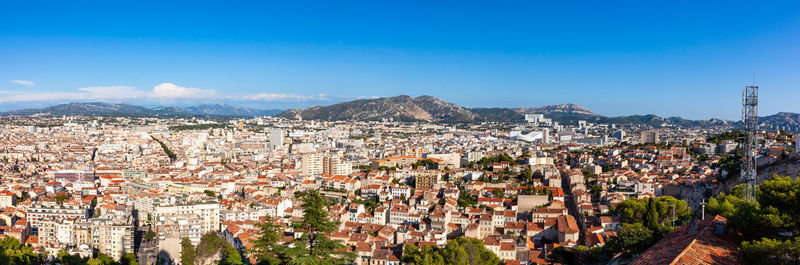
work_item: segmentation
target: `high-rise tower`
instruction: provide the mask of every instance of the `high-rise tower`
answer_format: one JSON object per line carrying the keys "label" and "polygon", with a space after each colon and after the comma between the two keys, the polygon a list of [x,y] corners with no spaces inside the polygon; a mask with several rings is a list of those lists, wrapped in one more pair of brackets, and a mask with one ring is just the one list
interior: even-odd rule
{"label": "high-rise tower", "polygon": [[742,100],[743,107],[742,114],[743,130],[745,134],[744,145],[742,149],[743,153],[741,168],[741,178],[745,184],[744,195],[744,199],[751,202],[755,202],[756,198],[755,192],[755,188],[757,184],[756,161],[757,149],[757,142],[756,135],[758,128],[757,108],[758,104],[758,86],[746,86],[743,91]]}
{"label": "high-rise tower", "polygon": [[269,145],[270,149],[275,150],[280,149],[283,145],[283,137],[284,133],[282,129],[278,129],[276,128],[270,131],[270,141]]}

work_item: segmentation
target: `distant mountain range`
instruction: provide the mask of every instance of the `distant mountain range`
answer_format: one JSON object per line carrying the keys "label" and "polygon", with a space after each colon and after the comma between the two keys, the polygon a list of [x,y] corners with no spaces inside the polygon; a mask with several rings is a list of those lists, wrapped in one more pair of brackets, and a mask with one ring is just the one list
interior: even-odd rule
{"label": "distant mountain range", "polygon": [[304,109],[290,109],[280,115],[284,117],[296,119],[306,119],[336,121],[345,120],[361,120],[365,121],[389,119],[404,121],[453,122],[478,122],[487,121],[510,122],[524,122],[524,114],[531,113],[540,113],[562,124],[573,124],[580,120],[584,120],[595,123],[644,124],[655,126],[667,125],[686,126],[699,126],[730,125],[734,122],[719,119],[701,120],[688,120],[678,117],[663,118],[655,115],[638,115],[614,117],[608,117],[597,114],[580,105],[574,104],[551,105],[542,107],[520,108],[466,108],[429,96],[412,97],[403,95],[389,98],[366,99],[347,102],[326,106],[316,106]]}
{"label": "distant mountain range", "polygon": [[133,116],[137,117],[146,116],[199,116],[242,117],[265,116],[273,116],[282,113],[283,110],[274,109],[272,110],[260,110],[234,106],[223,104],[216,104],[202,105],[190,107],[166,107],[150,108],[122,103],[120,104],[115,104],[96,102],[89,103],[75,103],[63,104],[40,109],[27,109],[4,112],[0,112],[0,116],[27,116],[39,114],[53,115],[57,116],[64,115],[87,115],[110,116]]}
{"label": "distant mountain range", "polygon": [[458,122],[465,122],[474,121],[481,116],[467,109],[431,96],[422,96],[414,98],[404,95],[395,97],[358,100],[340,103],[327,106],[316,106],[304,109],[290,109],[280,115],[289,118],[337,121],[342,120],[358,120],[367,121],[387,119],[392,119],[400,121]]}
{"label": "distant mountain range", "polygon": [[[574,124],[581,119],[592,123],[637,124],[655,126],[740,126],[740,122],[719,119],[699,120],[689,120],[678,117],[663,118],[656,115],[637,115],[610,117],[597,114],[578,104],[566,104],[524,108],[467,108],[430,96],[413,97],[402,95],[393,97],[357,100],[325,106],[315,106],[303,109],[277,110],[261,110],[222,104],[201,105],[192,107],[166,107],[150,108],[126,104],[113,104],[96,102],[90,103],[70,103],[39,109],[29,109],[0,112],[0,116],[27,116],[36,114],[55,115],[149,116],[205,116],[228,117],[280,116],[292,119],[335,121],[357,120],[362,121],[375,121],[391,119],[397,121],[421,121],[445,123],[496,122],[522,122],[526,113],[538,113],[562,124]],[[777,114],[759,118],[761,125],[766,128],[800,128],[800,114],[794,113],[782,112]]]}

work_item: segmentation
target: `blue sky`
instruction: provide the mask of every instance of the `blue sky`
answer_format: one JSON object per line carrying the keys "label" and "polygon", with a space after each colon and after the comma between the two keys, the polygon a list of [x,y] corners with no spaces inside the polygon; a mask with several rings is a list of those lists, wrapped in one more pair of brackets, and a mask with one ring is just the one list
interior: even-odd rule
{"label": "blue sky", "polygon": [[467,107],[518,107],[577,102],[602,115],[652,114],[700,119],[713,118],[740,119],[741,89],[755,77],[761,88],[760,115],[768,115],[781,111],[800,112],[800,3],[795,1],[762,3],[738,1],[663,1],[547,1],[492,1],[352,1],[330,3],[301,1],[259,2],[137,2],[108,1],[68,3],[61,1],[1,1],[0,13],[0,109],[5,110],[76,101],[126,102],[150,106],[183,105],[221,102],[257,108],[296,108],[362,98],[400,95],[431,95]]}

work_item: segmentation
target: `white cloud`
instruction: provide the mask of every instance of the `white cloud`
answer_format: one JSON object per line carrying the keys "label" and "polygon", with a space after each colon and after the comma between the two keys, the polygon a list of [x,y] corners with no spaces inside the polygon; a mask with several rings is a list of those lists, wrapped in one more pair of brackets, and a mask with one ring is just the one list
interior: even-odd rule
{"label": "white cloud", "polygon": [[23,80],[11,80],[10,83],[18,84],[21,85],[25,86],[30,87],[34,86],[35,83],[33,81]]}
{"label": "white cloud", "polygon": [[209,89],[201,89],[188,87],[184,87],[176,85],[172,83],[162,83],[155,86],[150,96],[152,97],[159,98],[173,99],[178,98],[191,98],[195,99],[210,98],[216,95],[216,91]]}
{"label": "white cloud", "polygon": [[102,86],[84,87],[71,91],[54,92],[40,91],[21,91],[17,90],[5,91],[0,91],[5,96],[0,98],[0,103],[48,101],[58,102],[121,100],[135,100],[157,102],[163,104],[174,103],[180,100],[192,100],[224,102],[302,102],[325,101],[337,101],[366,98],[375,98],[373,97],[352,97],[332,96],[324,94],[306,95],[279,93],[263,93],[221,94],[212,89],[204,89],[180,86],[173,83],[165,82],[154,86],[152,90],[143,90],[130,86]]}

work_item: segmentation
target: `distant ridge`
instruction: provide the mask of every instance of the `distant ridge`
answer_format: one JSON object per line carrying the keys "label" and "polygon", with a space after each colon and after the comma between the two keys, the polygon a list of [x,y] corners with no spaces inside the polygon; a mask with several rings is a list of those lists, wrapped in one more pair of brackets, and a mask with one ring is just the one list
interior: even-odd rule
{"label": "distant ridge", "polygon": [[307,119],[332,121],[353,120],[365,121],[382,120],[443,122],[453,122],[457,123],[470,122],[523,122],[525,113],[539,113],[554,116],[557,121],[580,120],[596,120],[603,117],[578,104],[549,105],[541,107],[519,108],[467,108],[430,96],[425,95],[414,98],[406,95],[392,97],[356,100],[325,106],[316,106],[304,109],[292,109],[285,112],[280,116],[296,119]]}
{"label": "distant ridge", "polygon": [[0,116],[9,116],[52,115],[60,116],[65,115],[109,116],[133,116],[137,117],[144,116],[204,116],[237,117],[272,116],[282,113],[284,110],[260,110],[221,104],[202,105],[190,107],[171,107],[149,108],[122,103],[116,104],[97,102],[91,102],[87,103],[72,103],[57,105],[40,109],[27,109],[4,112],[0,112]]}
{"label": "distant ridge", "polygon": [[563,113],[582,114],[594,116],[599,116],[583,106],[576,104],[569,103],[571,104],[549,105],[540,107],[520,108],[514,108],[513,110],[523,113],[539,113],[544,114],[559,113]]}
{"label": "distant ridge", "polygon": [[[524,122],[524,114],[533,113],[545,114],[549,118],[562,124],[576,124],[580,119],[595,123],[610,124],[635,124],[655,126],[734,126],[739,122],[720,119],[698,120],[690,120],[679,117],[663,118],[653,114],[612,117],[603,116],[595,113],[583,106],[576,104],[566,104],[519,108],[467,108],[430,96],[413,97],[403,95],[393,97],[357,100],[325,106],[316,106],[304,109],[291,109],[279,115],[288,118],[333,121],[373,121],[377,120],[418,121],[454,123],[471,122]],[[765,124],[776,125],[782,124],[800,126],[800,114],[790,113],[780,113],[775,115],[760,118]]]}
{"label": "distant ridge", "polygon": [[400,121],[456,122],[470,122],[476,120],[478,115],[467,109],[431,96],[421,96],[415,98],[405,95],[385,98],[365,99],[346,102],[325,106],[316,106],[304,109],[294,109],[288,110],[280,115],[288,118],[336,121],[345,120],[352,120],[369,121],[390,119]]}
{"label": "distant ridge", "polygon": [[[233,117],[279,116],[294,119],[304,119],[334,121],[378,121],[382,120],[409,121],[421,121],[441,123],[504,122],[524,122],[524,114],[533,113],[545,114],[549,118],[561,124],[574,124],[581,120],[603,124],[625,124],[659,126],[740,126],[741,122],[720,119],[698,120],[690,120],[679,117],[663,118],[653,114],[610,117],[597,114],[585,107],[577,104],[565,104],[536,107],[510,108],[467,108],[430,96],[411,97],[406,95],[392,97],[356,100],[325,106],[315,106],[304,109],[291,109],[286,111],[275,109],[263,110],[241,107],[225,104],[208,104],[189,107],[164,107],[150,108],[122,103],[117,104],[97,102],[62,104],[39,109],[28,109],[0,112],[0,116],[62,115],[111,116],[149,117],[184,117],[188,116]],[[776,114],[758,118],[762,128],[800,128],[800,113],[781,112]]]}

